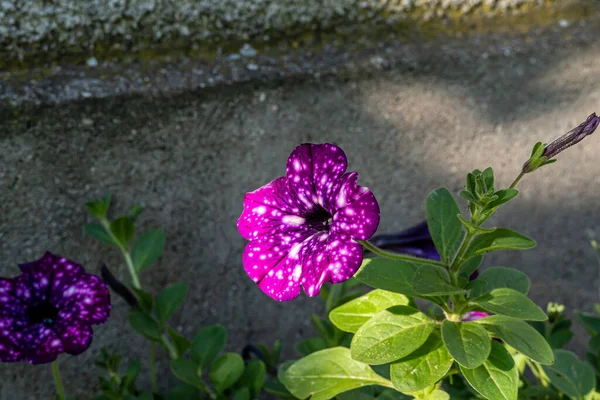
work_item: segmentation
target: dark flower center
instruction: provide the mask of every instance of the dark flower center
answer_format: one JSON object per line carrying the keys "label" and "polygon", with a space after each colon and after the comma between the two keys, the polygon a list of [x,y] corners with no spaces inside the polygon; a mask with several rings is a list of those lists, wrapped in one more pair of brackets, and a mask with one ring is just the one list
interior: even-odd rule
{"label": "dark flower center", "polygon": [[326,210],[322,206],[318,206],[308,212],[305,216],[306,225],[318,231],[329,231],[332,220],[332,215]]}
{"label": "dark flower center", "polygon": [[55,322],[57,318],[58,314],[58,309],[48,302],[46,301],[37,305],[28,307],[26,313],[30,324],[36,324],[41,323],[47,326],[52,326]]}

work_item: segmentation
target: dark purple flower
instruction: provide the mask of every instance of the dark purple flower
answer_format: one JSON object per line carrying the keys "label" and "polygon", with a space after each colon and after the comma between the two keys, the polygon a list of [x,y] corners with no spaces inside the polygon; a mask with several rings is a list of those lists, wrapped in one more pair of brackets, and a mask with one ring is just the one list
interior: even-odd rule
{"label": "dark purple flower", "polygon": [[428,229],[427,221],[424,221],[412,227],[398,233],[377,235],[369,240],[373,245],[385,250],[397,253],[406,254],[438,261],[441,259],[439,254],[436,249]]}
{"label": "dark purple flower", "polygon": [[83,267],[67,259],[46,252],[42,258],[36,261],[19,265],[23,274],[11,279],[0,278],[0,361],[5,362],[28,361],[33,364],[53,362],[61,352],[76,355],[86,350],[92,342],[93,334],[91,326],[101,324],[108,320],[111,307],[108,288],[100,278],[94,275],[85,273]]}
{"label": "dark purple flower", "polygon": [[378,227],[380,215],[378,203],[369,189],[357,185],[358,174],[354,172],[346,173],[347,161],[345,154],[339,147],[331,144],[302,144],[294,149],[287,162],[286,177],[281,177],[254,191],[246,194],[244,201],[244,209],[237,223],[240,234],[250,241],[246,246],[243,256],[244,269],[254,282],[269,296],[279,301],[287,301],[299,296],[301,285],[308,296],[317,296],[324,282],[340,283],[352,277],[361,264],[363,256],[362,246],[356,241],[369,239]]}

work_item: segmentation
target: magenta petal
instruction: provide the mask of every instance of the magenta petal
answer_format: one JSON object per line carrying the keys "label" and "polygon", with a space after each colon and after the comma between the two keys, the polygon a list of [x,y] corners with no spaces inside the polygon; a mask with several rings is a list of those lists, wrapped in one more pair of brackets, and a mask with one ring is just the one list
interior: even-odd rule
{"label": "magenta petal", "polygon": [[344,200],[338,202],[339,207],[333,216],[333,223],[331,227],[331,232],[334,233],[346,234],[355,239],[362,240],[368,240],[376,231],[380,221],[380,210],[377,202],[371,191],[367,188],[359,186],[355,184],[356,179],[350,178],[349,183],[342,186],[340,192],[345,194],[337,197]]}
{"label": "magenta petal", "polygon": [[347,165],[347,159],[345,154],[342,149],[337,146],[325,143],[326,144],[303,144],[296,147],[292,152],[287,162],[286,171],[286,176],[290,187],[294,189],[300,199],[309,205],[317,203],[322,204],[323,200],[329,196],[329,190],[338,178],[346,171]]}
{"label": "magenta petal", "polygon": [[93,332],[91,327],[87,325],[78,323],[75,321],[59,324],[54,328],[61,341],[64,352],[68,353],[72,355],[77,355],[85,351],[91,345],[93,338]]}
{"label": "magenta petal", "polygon": [[321,235],[318,240],[313,241],[304,254],[303,263],[304,267],[302,277],[302,285],[306,294],[311,297],[317,296],[320,292],[321,287],[325,282],[338,283],[345,281],[351,278],[362,264],[363,254],[362,246],[346,235],[336,235],[330,234],[326,236]]}
{"label": "magenta petal", "polygon": [[286,179],[282,177],[277,179],[262,187],[252,192],[246,194],[244,201],[244,209],[237,223],[238,229],[241,235],[249,241],[267,234],[273,234],[284,229],[289,225],[301,225],[303,220],[296,215],[300,212],[298,207],[294,205],[294,197],[289,190],[286,183]]}

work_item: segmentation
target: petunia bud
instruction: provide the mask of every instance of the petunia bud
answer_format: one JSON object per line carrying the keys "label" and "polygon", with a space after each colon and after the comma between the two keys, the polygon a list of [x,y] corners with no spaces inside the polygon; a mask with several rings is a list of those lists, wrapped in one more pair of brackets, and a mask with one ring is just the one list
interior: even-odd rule
{"label": "petunia bud", "polygon": [[133,293],[122,283],[114,276],[104,263],[101,268],[101,275],[106,284],[116,293],[126,301],[130,306],[134,308],[138,307],[137,299]]}
{"label": "petunia bud", "polygon": [[527,173],[531,172],[540,167],[556,161],[551,159],[564,150],[578,143],[586,137],[594,132],[600,123],[600,117],[593,112],[586,120],[578,126],[550,143],[549,145],[543,146],[539,143],[535,145],[530,158],[523,166],[522,172]]}

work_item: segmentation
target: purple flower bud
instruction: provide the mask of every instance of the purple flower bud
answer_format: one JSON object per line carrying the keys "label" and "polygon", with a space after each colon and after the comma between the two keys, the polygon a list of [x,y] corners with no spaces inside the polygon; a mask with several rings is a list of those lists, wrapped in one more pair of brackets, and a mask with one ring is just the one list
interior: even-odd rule
{"label": "purple flower bud", "polygon": [[600,123],[600,118],[593,112],[586,120],[578,126],[550,143],[549,145],[545,146],[543,152],[539,153],[535,151],[541,143],[538,143],[534,149],[531,158],[523,165],[522,172],[527,173],[531,172],[540,167],[555,161],[555,160],[549,161],[564,150],[578,143],[586,137],[594,132]]}
{"label": "purple flower bud", "polygon": [[545,149],[543,155],[549,159],[551,159],[565,149],[578,143],[587,136],[592,134],[598,126],[600,122],[600,118],[593,112],[586,120],[577,127],[551,142]]}

